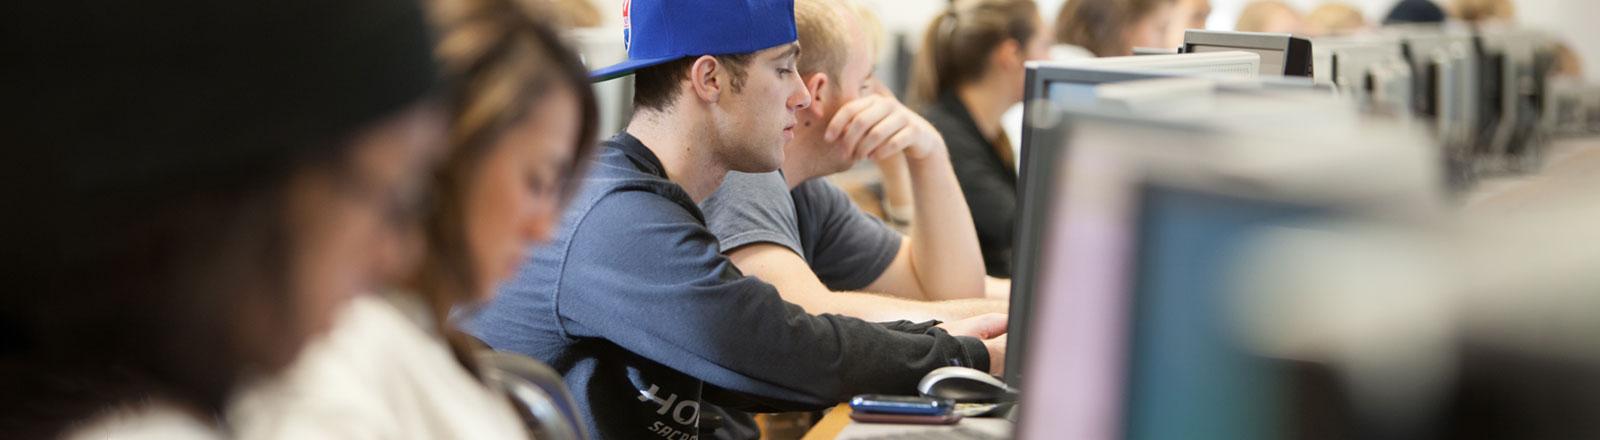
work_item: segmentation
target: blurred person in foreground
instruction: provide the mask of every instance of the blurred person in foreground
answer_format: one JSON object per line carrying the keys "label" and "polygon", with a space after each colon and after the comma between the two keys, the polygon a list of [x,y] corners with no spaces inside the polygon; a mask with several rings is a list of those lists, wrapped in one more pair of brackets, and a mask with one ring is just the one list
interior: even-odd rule
{"label": "blurred person in foreground", "polygon": [[27,235],[6,238],[7,286],[14,292],[0,297],[0,433],[21,438],[221,438],[230,430],[219,417],[225,403],[243,381],[277,372],[291,363],[306,341],[327,330],[337,312],[351,297],[381,285],[404,264],[403,231],[417,217],[421,185],[443,142],[443,118],[431,98],[437,77],[424,15],[416,3],[390,0],[284,1],[254,4],[161,1],[76,4],[25,2],[0,7],[9,64],[0,78],[7,102],[30,110],[7,118],[8,152],[35,154],[17,174],[33,193],[11,217]]}
{"label": "blurred person in foreground", "polygon": [[454,308],[481,305],[527,259],[526,252],[552,234],[594,148],[597,110],[582,64],[544,20],[545,10],[512,0],[438,0],[430,3],[441,38],[436,50],[448,76],[449,144],[442,165],[433,174],[429,205],[419,228],[426,245],[421,265],[402,278],[399,288],[357,298],[344,312],[329,336],[310,344],[300,360],[282,376],[256,384],[229,409],[241,439],[358,438],[523,438],[540,420],[522,421],[528,409],[517,406],[510,390],[491,385],[492,365],[482,365],[474,356],[481,346],[454,328],[448,317]]}

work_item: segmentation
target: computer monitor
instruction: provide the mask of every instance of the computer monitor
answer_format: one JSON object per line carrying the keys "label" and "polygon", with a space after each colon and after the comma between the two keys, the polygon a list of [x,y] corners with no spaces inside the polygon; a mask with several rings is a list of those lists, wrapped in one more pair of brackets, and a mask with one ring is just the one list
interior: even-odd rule
{"label": "computer monitor", "polygon": [[1223,52],[1172,54],[1157,54],[1065,60],[1053,62],[1054,65],[1069,66],[1095,67],[1109,69],[1154,71],[1163,72],[1236,76],[1237,77],[1255,77],[1259,75],[1262,57],[1258,54],[1244,51],[1223,51]]}
{"label": "computer monitor", "polygon": [[[1036,262],[1044,222],[1037,219],[1045,219],[1050,191],[1039,189],[1052,186],[1061,141],[1066,138],[1065,118],[1060,109],[1090,106],[1094,101],[1094,86],[1115,82],[1169,77],[1171,74],[1064,66],[1052,63],[1031,62],[1027,65],[1026,75],[1021,157],[1019,175],[1019,205],[1013,249],[1013,274],[1009,308],[1008,347],[1026,347],[1028,335],[1028,320],[1035,280],[1033,266]],[[1022,350],[1008,350],[1004,381],[1015,388],[1022,383]]]}
{"label": "computer monitor", "polygon": [[[1031,307],[1038,256],[1049,188],[1056,173],[1054,166],[1065,133],[1066,110],[1094,108],[1099,101],[1095,87],[1113,83],[1192,76],[1184,73],[1103,68],[1090,65],[1034,62],[1027,64],[1019,184],[1019,207],[1012,256],[1013,272],[1008,331],[1008,346],[1024,347],[1028,338],[1028,311]],[[1309,81],[1261,78],[1237,83],[1222,81],[1218,86],[1225,90],[1237,90],[1249,93],[1283,90],[1316,90]],[[1023,372],[1021,361],[1022,350],[1009,350],[1007,356],[1006,382],[1014,386],[1021,385]],[[1213,59],[1225,64],[1232,62],[1220,57]]]}
{"label": "computer monitor", "polygon": [[1291,403],[1308,397],[1290,391],[1306,377],[1317,378],[1316,367],[1261,354],[1240,337],[1232,308],[1237,299],[1229,284],[1230,267],[1255,238],[1276,228],[1297,227],[1326,219],[1332,209],[1290,200],[1238,195],[1177,185],[1143,184],[1130,180],[1108,185],[1093,195],[1104,200],[1071,204],[1061,210],[1103,210],[1079,215],[1062,212],[1069,218],[1059,226],[1066,253],[1053,260],[1041,287],[1052,292],[1037,303],[1039,343],[1049,342],[1049,348],[1030,350],[1029,368],[1052,373],[1031,376],[1018,420],[1018,438],[1141,439],[1183,438],[1206,439],[1287,439],[1314,414],[1295,414]]}
{"label": "computer monitor", "polygon": [[[1394,120],[1359,113],[1347,103],[1316,91],[1219,88],[1209,110],[1192,114],[1113,115],[1094,109],[1064,109],[1050,115],[1057,123],[1035,126],[1023,175],[1014,278],[1006,381],[1022,390],[1025,402],[1042,393],[1048,400],[1035,405],[1050,412],[1049,423],[1064,430],[1049,438],[1113,438],[1108,411],[1121,409],[1095,402],[1124,395],[1120,354],[1128,349],[1115,343],[1131,333],[1119,298],[1131,298],[1132,248],[1139,185],[1157,175],[1174,182],[1201,181],[1222,189],[1249,189],[1295,201],[1359,204],[1371,203],[1415,209],[1439,204],[1437,159],[1425,136]],[[1159,79],[1116,83],[1121,87],[1164,80]]]}
{"label": "computer monitor", "polygon": [[1410,64],[1406,60],[1397,39],[1379,36],[1363,35],[1312,40],[1314,51],[1315,82],[1334,86],[1340,94],[1354,100],[1366,111],[1398,117],[1411,117],[1413,77]]}
{"label": "computer monitor", "polygon": [[1409,30],[1401,36],[1402,50],[1414,73],[1413,102],[1416,113],[1431,121],[1437,136],[1452,164],[1452,177],[1459,183],[1472,180],[1471,161],[1481,153],[1477,141],[1477,131],[1480,126],[1478,56],[1473,37],[1463,31],[1429,28],[1424,30]]}
{"label": "computer monitor", "polygon": [[1245,51],[1255,53],[1261,56],[1260,75],[1313,77],[1312,45],[1310,41],[1287,34],[1192,30],[1185,32],[1184,53],[1203,53],[1227,51]]}
{"label": "computer monitor", "polygon": [[1498,169],[1511,171],[1530,169],[1539,159],[1546,139],[1540,124],[1544,113],[1548,76],[1553,60],[1553,50],[1545,37],[1538,33],[1521,29],[1502,28],[1488,29],[1479,30],[1480,51],[1483,57],[1485,111],[1493,115],[1481,133],[1488,144],[1488,153],[1501,160]]}

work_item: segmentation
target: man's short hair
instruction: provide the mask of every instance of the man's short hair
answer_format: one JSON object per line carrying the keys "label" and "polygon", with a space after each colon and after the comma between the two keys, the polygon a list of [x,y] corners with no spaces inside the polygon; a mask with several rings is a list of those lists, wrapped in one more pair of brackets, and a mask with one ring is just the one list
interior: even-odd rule
{"label": "man's short hair", "polygon": [[[634,75],[634,90],[633,105],[637,109],[664,110],[676,100],[679,92],[679,84],[688,78],[690,69],[699,56],[685,58],[638,70]],[[730,86],[733,93],[741,93],[747,77],[746,68],[755,53],[714,56],[722,67],[728,70],[732,79]]]}
{"label": "man's short hair", "polygon": [[817,73],[826,73],[836,84],[848,59],[852,37],[848,26],[859,22],[860,18],[855,16],[857,9],[841,0],[795,0],[795,17],[799,40],[806,51],[797,63],[800,75],[811,75]]}

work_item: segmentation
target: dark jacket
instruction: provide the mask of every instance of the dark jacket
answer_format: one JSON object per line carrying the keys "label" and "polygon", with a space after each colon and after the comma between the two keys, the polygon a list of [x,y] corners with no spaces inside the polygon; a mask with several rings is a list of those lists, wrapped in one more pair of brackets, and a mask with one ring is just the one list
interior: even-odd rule
{"label": "dark jacket", "polygon": [[983,137],[975,121],[968,110],[954,93],[945,93],[934,103],[923,109],[923,115],[943,137],[948,147],[953,168],[969,207],[977,232],[988,276],[1010,278],[1012,271],[1012,250],[1015,218],[1018,210],[1017,173],[997,152],[995,145]]}

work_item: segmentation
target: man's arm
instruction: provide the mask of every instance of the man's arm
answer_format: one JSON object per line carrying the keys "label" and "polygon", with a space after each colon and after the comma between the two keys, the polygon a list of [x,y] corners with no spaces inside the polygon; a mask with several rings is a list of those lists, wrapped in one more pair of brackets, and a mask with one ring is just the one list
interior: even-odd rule
{"label": "man's arm", "polygon": [[863,393],[913,393],[918,378],[935,368],[955,364],[1001,372],[1005,341],[998,337],[985,341],[970,337],[952,337],[963,330],[961,325],[923,329],[917,333],[894,331],[882,325],[837,315],[812,315],[782,299],[772,286],[741,274],[721,253],[715,237],[686,210],[657,196],[625,193],[610,196],[592,208],[576,227],[555,294],[564,336],[603,339],[628,351],[718,387],[778,402],[790,402],[804,406],[830,405]]}
{"label": "man's arm", "polygon": [[933,126],[890,96],[874,95],[855,100],[841,108],[829,125],[825,138],[849,147],[856,157],[882,160],[903,153],[907,164],[913,190],[914,218],[909,239],[902,242],[905,258],[897,257],[887,270],[867,288],[913,298],[935,300],[984,297],[984,264],[971,215],[950,161],[948,149]]}
{"label": "man's arm", "polygon": [[1011,279],[990,277],[985,276],[985,297],[993,299],[1000,299],[1009,300],[1012,292],[1012,284]]}
{"label": "man's arm", "polygon": [[870,321],[888,321],[899,320],[922,321],[929,320],[952,321],[988,313],[1006,313],[1008,302],[1001,300],[976,298],[944,301],[920,301],[873,293],[842,291],[831,291],[808,266],[804,259],[787,248],[773,243],[761,242],[739,247],[727,253],[732,262],[747,275],[758,277],[776,287],[784,300],[795,304],[814,314],[838,314]]}

